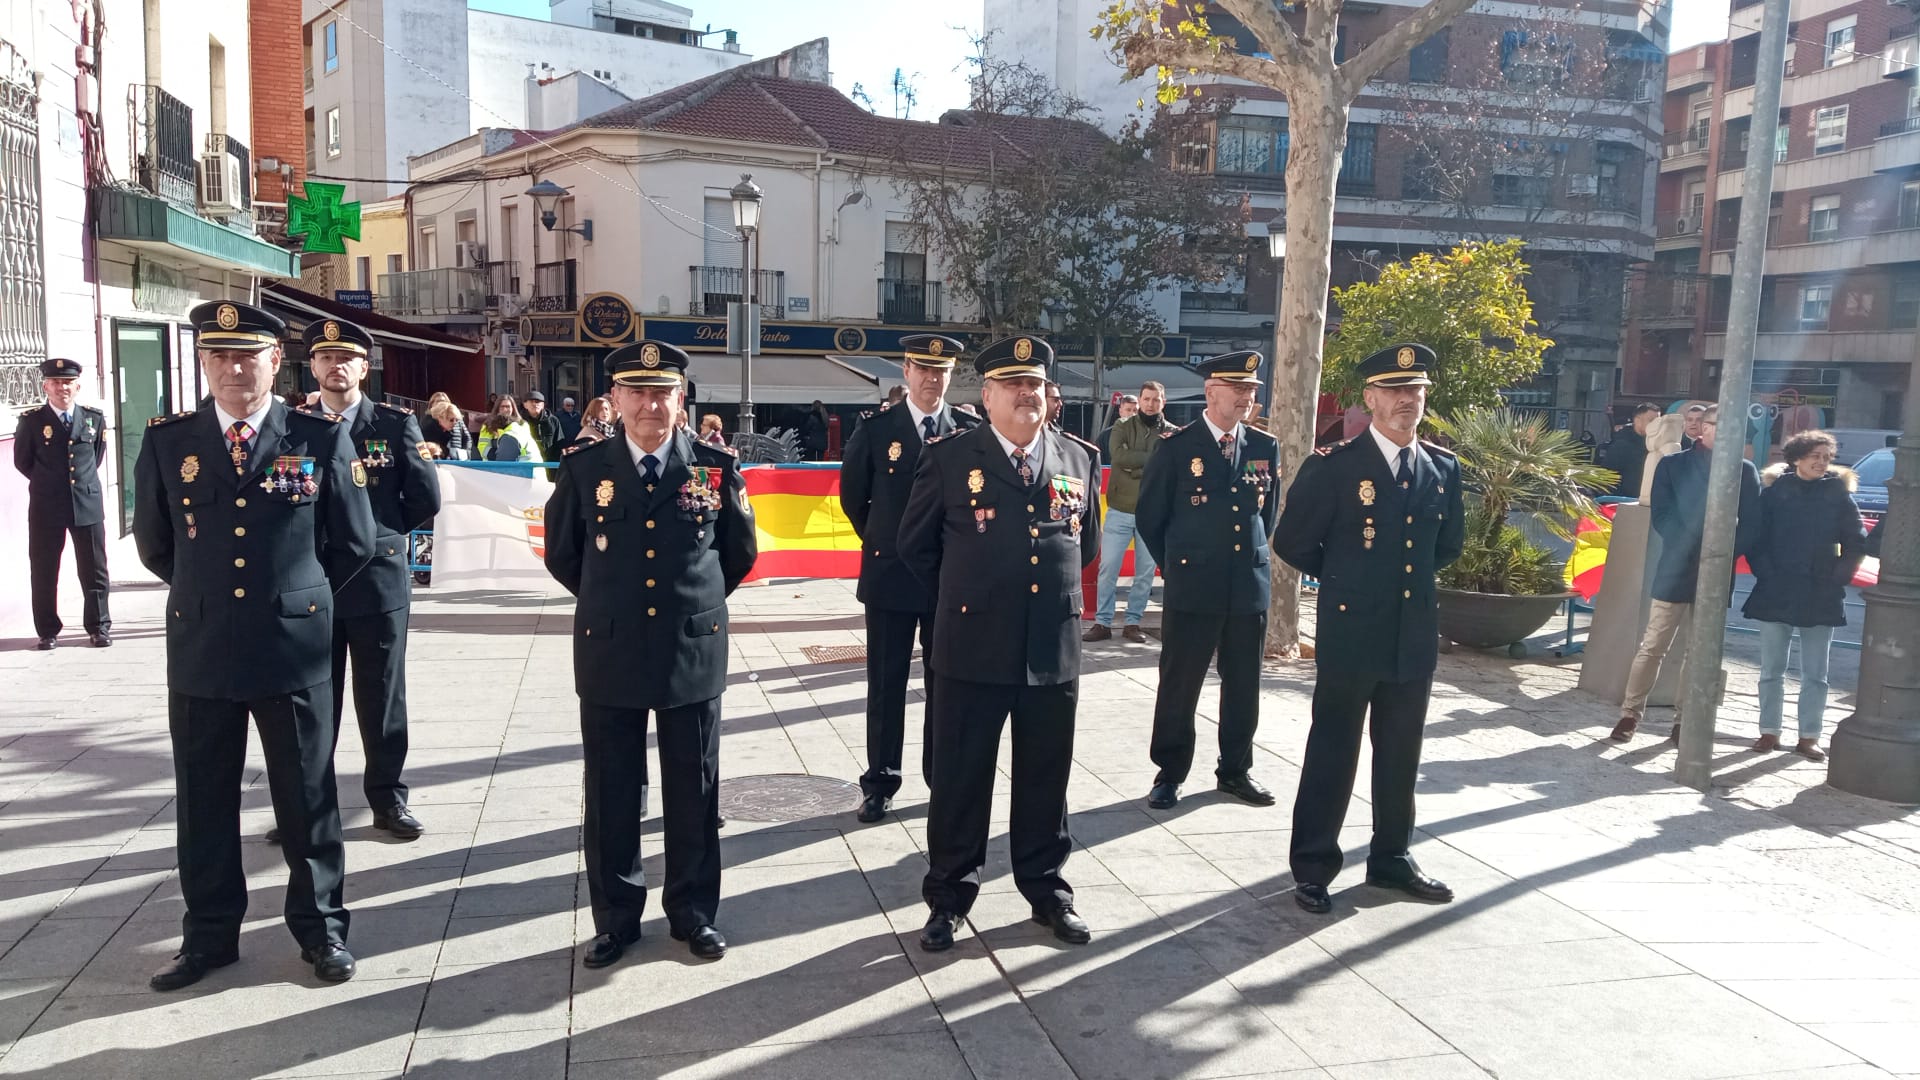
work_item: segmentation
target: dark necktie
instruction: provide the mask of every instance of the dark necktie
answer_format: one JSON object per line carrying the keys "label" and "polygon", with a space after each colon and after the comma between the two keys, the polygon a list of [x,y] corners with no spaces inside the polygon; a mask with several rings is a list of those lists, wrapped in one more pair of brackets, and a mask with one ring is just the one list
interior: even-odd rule
{"label": "dark necktie", "polygon": [[1397,481],[1403,489],[1410,487],[1413,478],[1410,464],[1411,452],[1411,447],[1402,447],[1399,453],[1399,462],[1396,477]]}
{"label": "dark necktie", "polygon": [[921,426],[922,430],[923,442],[932,440],[936,434],[936,428],[934,418],[931,416],[922,417]]}
{"label": "dark necktie", "polygon": [[1033,471],[1027,460],[1029,455],[1024,448],[1017,448],[1012,452],[1011,457],[1023,487],[1031,487],[1033,480]]}
{"label": "dark necktie", "polygon": [[644,474],[643,478],[647,486],[647,490],[651,493],[659,478],[657,458],[650,454],[643,457]]}
{"label": "dark necktie", "polygon": [[227,430],[226,435],[230,448],[230,454],[236,475],[245,474],[249,453],[249,442],[255,433],[245,421],[236,421]]}
{"label": "dark necktie", "polygon": [[1219,444],[1224,457],[1230,462],[1235,458],[1235,438],[1231,432],[1220,437]]}

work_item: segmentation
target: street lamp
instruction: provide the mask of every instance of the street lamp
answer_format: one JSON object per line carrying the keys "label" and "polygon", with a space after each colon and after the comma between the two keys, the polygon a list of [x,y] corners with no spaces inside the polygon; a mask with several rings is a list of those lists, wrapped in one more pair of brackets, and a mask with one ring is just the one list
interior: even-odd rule
{"label": "street lamp", "polygon": [[749,173],[742,173],[740,182],[730,189],[734,222],[743,244],[742,267],[743,277],[740,328],[741,373],[738,430],[749,435],[754,433],[755,421],[751,390],[751,358],[754,340],[758,333],[758,309],[754,307],[752,258],[754,237],[759,227],[762,205],[762,189],[753,182]]}
{"label": "street lamp", "polygon": [[556,228],[557,218],[556,208],[558,201],[569,194],[568,190],[549,180],[541,180],[523,193],[532,198],[540,215],[541,224],[549,232],[573,233],[581,236],[584,241],[591,242],[593,238],[593,221],[588,219],[577,226],[571,226]]}
{"label": "street lamp", "polygon": [[[1269,362],[1277,366],[1283,345],[1283,335],[1281,313],[1284,298],[1283,277],[1287,243],[1284,220],[1277,218],[1268,224],[1269,255],[1274,262],[1276,288],[1274,310],[1274,342]],[[1270,381],[1262,381],[1256,392],[1259,403],[1268,414],[1272,412]]]}

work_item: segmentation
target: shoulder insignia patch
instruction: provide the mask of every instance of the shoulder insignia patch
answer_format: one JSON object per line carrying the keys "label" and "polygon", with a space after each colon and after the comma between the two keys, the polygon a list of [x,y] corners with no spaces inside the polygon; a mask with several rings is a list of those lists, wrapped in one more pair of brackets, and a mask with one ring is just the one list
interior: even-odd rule
{"label": "shoulder insignia patch", "polygon": [[1432,442],[1425,439],[1420,439],[1419,442],[1422,447],[1431,453],[1451,459],[1457,456],[1449,449]]}
{"label": "shoulder insignia patch", "polygon": [[158,416],[151,418],[148,422],[148,427],[159,426],[187,418],[196,414],[193,410],[187,410],[167,416]]}
{"label": "shoulder insignia patch", "polygon": [[563,447],[561,451],[563,457],[571,455],[585,449],[592,444],[588,443],[577,443]]}
{"label": "shoulder insignia patch", "polygon": [[413,415],[415,411],[409,408],[382,401],[376,403],[376,407],[381,410],[392,412],[401,415]]}

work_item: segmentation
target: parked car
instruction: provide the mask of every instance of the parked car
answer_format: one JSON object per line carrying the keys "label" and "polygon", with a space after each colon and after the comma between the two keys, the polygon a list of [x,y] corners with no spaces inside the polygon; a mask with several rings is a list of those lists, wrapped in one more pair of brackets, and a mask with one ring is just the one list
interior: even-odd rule
{"label": "parked car", "polygon": [[1869,527],[1875,527],[1886,512],[1888,503],[1888,482],[1894,470],[1893,449],[1883,448],[1872,451],[1858,461],[1852,468],[1858,477],[1858,487],[1854,494],[1855,501]]}

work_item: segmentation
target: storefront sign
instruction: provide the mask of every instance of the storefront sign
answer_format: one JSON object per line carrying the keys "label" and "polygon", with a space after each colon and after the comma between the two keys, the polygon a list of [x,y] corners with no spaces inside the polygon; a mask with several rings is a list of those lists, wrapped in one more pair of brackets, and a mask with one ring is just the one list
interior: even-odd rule
{"label": "storefront sign", "polygon": [[585,298],[581,304],[579,318],[581,332],[587,340],[610,344],[618,344],[629,340],[634,328],[634,313],[632,307],[622,296],[614,293],[598,293]]}
{"label": "storefront sign", "polygon": [[577,321],[574,315],[543,315],[539,316],[526,316],[521,319],[521,337],[526,344],[539,345],[556,344],[571,345],[577,342]]}
{"label": "storefront sign", "polygon": [[136,255],[133,300],[134,307],[139,310],[172,316],[182,315],[198,301],[199,297],[185,273]]}
{"label": "storefront sign", "polygon": [[360,310],[370,311],[374,309],[373,293],[369,290],[334,290],[334,302]]}

